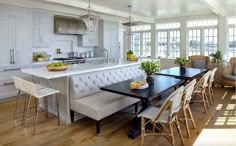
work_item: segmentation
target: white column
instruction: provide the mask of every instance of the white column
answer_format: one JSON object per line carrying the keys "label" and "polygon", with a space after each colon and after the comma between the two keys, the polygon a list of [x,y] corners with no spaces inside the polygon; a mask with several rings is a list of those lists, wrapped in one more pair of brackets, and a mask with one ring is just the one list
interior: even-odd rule
{"label": "white column", "polygon": [[156,58],[156,27],[155,23],[152,23],[151,26],[151,58]]}
{"label": "white column", "polygon": [[181,41],[180,50],[180,56],[183,57],[188,56],[188,44],[187,39],[188,41],[188,35],[187,24],[186,20],[182,20],[181,22],[181,26],[180,31],[181,29],[180,34],[180,43]]}
{"label": "white column", "polygon": [[228,33],[227,24],[226,17],[224,16],[219,16],[218,23],[219,28],[218,33],[218,43],[219,49],[223,54],[223,56],[224,54],[223,59],[230,60],[226,58],[228,58]]}

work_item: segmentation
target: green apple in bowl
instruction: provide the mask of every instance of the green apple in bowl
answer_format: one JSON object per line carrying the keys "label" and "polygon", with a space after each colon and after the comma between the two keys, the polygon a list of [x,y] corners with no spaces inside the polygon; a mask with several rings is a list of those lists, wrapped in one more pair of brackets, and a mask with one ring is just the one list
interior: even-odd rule
{"label": "green apple in bowl", "polygon": [[49,71],[63,71],[67,69],[68,67],[68,65],[61,62],[53,62],[47,65],[48,72]]}

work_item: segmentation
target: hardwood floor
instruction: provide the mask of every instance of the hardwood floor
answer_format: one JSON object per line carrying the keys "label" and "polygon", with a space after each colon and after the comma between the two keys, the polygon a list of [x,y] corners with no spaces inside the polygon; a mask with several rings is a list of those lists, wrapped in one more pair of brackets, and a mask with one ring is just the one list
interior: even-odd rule
{"label": "hardwood floor", "polygon": [[[124,112],[120,112],[105,119],[101,122],[101,134],[96,137],[95,126],[95,121],[88,118],[85,118],[68,125],[62,123],[61,126],[57,126],[57,121],[56,117],[49,117],[49,119],[45,119],[44,115],[40,116],[36,135],[32,136],[34,118],[27,122],[26,129],[21,124],[21,117],[20,115],[16,123],[13,122],[13,116],[15,105],[15,100],[0,103],[0,145],[39,145],[62,146],[66,145],[83,146],[137,146],[140,142],[140,136],[134,140],[128,138],[127,135],[128,130],[132,127],[132,122],[133,114]],[[191,137],[187,138],[186,132],[182,124],[181,126],[184,137],[185,143],[186,146],[196,145],[194,146],[205,146],[209,145],[220,146],[223,144],[230,146],[235,146],[236,140],[227,141],[223,140],[226,133],[228,138],[232,136],[232,139],[235,139],[236,130],[235,132],[236,122],[235,103],[236,99],[235,91],[231,88],[215,88],[216,101],[210,107],[207,114],[204,114],[202,105],[198,104],[191,104],[191,106],[197,129],[192,129],[192,125],[190,124],[190,129]],[[144,145],[151,146],[162,146],[171,145],[162,137],[153,137],[145,137]],[[180,146],[180,142],[176,130],[175,133],[176,144]],[[213,130],[214,134],[212,135],[220,137],[218,140],[211,136],[210,131]],[[224,135],[219,131],[224,129]],[[22,109],[23,101],[21,100],[20,103]],[[226,130],[232,130],[229,132]]]}

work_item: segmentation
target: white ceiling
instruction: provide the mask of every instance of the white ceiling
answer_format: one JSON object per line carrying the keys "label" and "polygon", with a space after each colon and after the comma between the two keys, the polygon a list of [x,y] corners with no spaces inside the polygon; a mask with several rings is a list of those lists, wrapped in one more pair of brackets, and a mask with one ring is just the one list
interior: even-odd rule
{"label": "white ceiling", "polygon": [[[214,13],[225,16],[236,15],[236,0],[91,0],[92,7],[96,12],[106,13],[119,16],[126,17],[128,16],[128,5],[132,5],[132,17],[137,20],[142,20],[165,18],[194,15]],[[88,0],[44,0],[42,1],[58,4],[76,7],[84,9],[88,7]]]}

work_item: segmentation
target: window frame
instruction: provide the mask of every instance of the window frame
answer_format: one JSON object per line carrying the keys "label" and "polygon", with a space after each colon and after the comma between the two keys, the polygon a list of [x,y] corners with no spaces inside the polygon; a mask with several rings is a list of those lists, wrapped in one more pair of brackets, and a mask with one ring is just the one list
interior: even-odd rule
{"label": "window frame", "polygon": [[216,49],[217,47],[216,52],[218,48],[219,50],[219,30],[218,25],[220,24],[212,26],[208,26],[192,27],[187,27],[187,40],[186,44],[187,42],[186,53],[188,57],[189,55],[189,30],[198,30],[199,28],[200,32],[200,55],[206,56],[205,55],[205,50],[204,46],[205,42],[204,36],[205,38],[205,34],[204,30],[207,29],[217,29],[217,44]]}
{"label": "window frame", "polygon": [[[181,57],[181,26],[178,28],[162,29],[157,29],[156,32],[156,45],[155,43],[156,47],[156,52],[155,50],[156,54],[156,57],[165,58],[169,58],[170,56],[170,52],[171,50],[170,45],[171,47],[170,36],[170,32],[173,31],[179,31],[180,36],[179,34],[180,44],[179,54]],[[158,56],[158,49],[159,51],[158,44],[158,39],[159,35],[158,37],[158,32],[167,32],[167,56],[165,57]],[[176,58],[176,56],[173,57]]]}
{"label": "window frame", "polygon": [[[140,47],[141,45],[140,50],[139,54],[141,54],[137,57],[150,57],[151,55],[151,47],[150,50],[150,56],[142,56],[143,52],[143,34],[146,33],[150,33],[150,43],[151,41],[151,36],[152,38],[151,31],[152,30],[146,30],[140,31],[141,30],[137,31],[132,31],[132,33],[140,33]],[[133,40],[134,42],[133,38],[133,34],[131,39],[132,47],[132,51],[134,51]]]}
{"label": "window frame", "polygon": [[[227,24],[227,48],[226,46],[227,50],[226,52],[228,53],[226,54],[229,61],[230,57],[230,49],[229,44],[230,46],[229,41],[230,35],[229,34],[229,30],[230,28],[234,28],[236,30],[236,24]],[[236,39],[236,31],[235,34],[234,37],[235,35],[235,41]],[[233,49],[236,51],[236,47]],[[236,53],[235,54],[234,58],[235,56],[236,58]]]}

